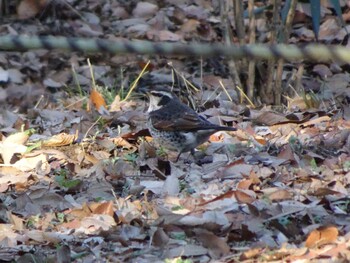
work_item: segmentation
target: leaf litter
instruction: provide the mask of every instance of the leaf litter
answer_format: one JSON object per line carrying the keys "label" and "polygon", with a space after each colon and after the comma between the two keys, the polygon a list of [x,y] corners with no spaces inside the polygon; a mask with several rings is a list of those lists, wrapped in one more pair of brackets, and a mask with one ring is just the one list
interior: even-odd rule
{"label": "leaf litter", "polygon": [[[348,97],[349,74],[339,65],[316,64],[309,68],[309,77],[303,78],[304,88],[313,91],[307,95],[301,93],[288,99],[288,108],[281,112],[269,107],[257,109],[236,103],[238,91],[234,90],[225,62],[220,58],[197,61],[190,58],[154,58],[149,71],[139,82],[139,86],[172,85],[173,70],[178,70],[177,76],[204,90],[185,97],[192,99],[204,116],[214,123],[233,125],[239,129],[236,133],[217,133],[195,153],[195,157],[183,156],[178,163],[172,163],[173,154],[154,146],[146,128],[146,101],[135,92],[129,100],[124,100],[129,86],[139,73],[148,57],[130,55],[107,57],[97,54],[91,56],[95,80],[99,87],[121,87],[119,94],[92,86],[92,77],[84,54],[70,54],[53,51],[38,50],[21,53],[0,53],[0,80],[3,85],[0,90],[0,258],[5,261],[30,262],[34,261],[79,262],[101,261],[146,262],[180,258],[196,262],[223,261],[252,261],[343,260],[348,259],[350,163]],[[1,34],[12,33],[52,34],[63,29],[65,35],[114,38],[137,38],[155,41],[218,41],[221,18],[214,11],[219,7],[209,1],[173,1],[172,5],[146,2],[130,3],[99,1],[78,1],[71,6],[53,1],[41,1],[39,6],[32,1],[23,0],[17,10],[17,20],[1,26]],[[320,39],[343,41],[343,30],[332,20],[326,18],[320,28]],[[294,30],[292,42],[305,41],[314,37],[312,30],[304,26]],[[305,22],[309,13],[307,4],[299,4],[299,22]],[[42,19],[25,24],[19,20],[42,14]],[[260,20],[259,34],[265,38],[264,20]],[[53,17],[57,20],[57,29],[46,23]],[[322,6],[323,16],[333,8]],[[220,88],[220,82],[228,89],[226,93]],[[187,85],[179,83],[184,91]],[[196,74],[203,69],[203,75]]]}

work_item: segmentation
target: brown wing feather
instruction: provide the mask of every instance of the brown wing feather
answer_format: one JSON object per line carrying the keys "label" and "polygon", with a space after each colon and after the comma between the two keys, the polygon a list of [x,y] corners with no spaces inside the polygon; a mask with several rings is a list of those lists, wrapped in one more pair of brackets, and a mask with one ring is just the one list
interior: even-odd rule
{"label": "brown wing feather", "polygon": [[157,129],[167,131],[174,131],[178,130],[187,131],[199,129],[203,128],[203,126],[207,126],[211,124],[207,122],[203,119],[202,119],[196,114],[185,112],[182,116],[177,118],[172,121],[166,120],[154,120],[157,118],[153,118],[152,121],[153,126]]}

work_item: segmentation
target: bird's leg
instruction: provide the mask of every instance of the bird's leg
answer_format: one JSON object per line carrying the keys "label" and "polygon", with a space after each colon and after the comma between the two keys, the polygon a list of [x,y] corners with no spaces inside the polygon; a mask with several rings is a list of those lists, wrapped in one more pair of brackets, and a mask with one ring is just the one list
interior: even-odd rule
{"label": "bird's leg", "polygon": [[[179,162],[178,161],[180,157],[180,155],[184,152],[179,152],[178,156],[177,157],[175,162]],[[191,149],[190,154],[194,157],[195,150],[193,149]],[[188,157],[185,161],[186,162],[190,161],[189,160]]]}
{"label": "bird's leg", "polygon": [[176,162],[178,162],[179,159],[181,154],[183,153],[180,151],[175,161]]}

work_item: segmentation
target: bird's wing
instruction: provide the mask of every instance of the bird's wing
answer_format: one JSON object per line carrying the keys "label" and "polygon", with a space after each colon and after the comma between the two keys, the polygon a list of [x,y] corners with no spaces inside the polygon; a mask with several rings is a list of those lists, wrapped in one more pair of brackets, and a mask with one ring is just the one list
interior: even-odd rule
{"label": "bird's wing", "polygon": [[168,131],[194,131],[200,129],[207,129],[211,127],[209,126],[215,126],[197,114],[195,113],[190,112],[186,112],[182,114],[182,115],[172,119],[173,120],[167,120],[155,118],[151,118],[153,126],[157,129],[159,130]]}

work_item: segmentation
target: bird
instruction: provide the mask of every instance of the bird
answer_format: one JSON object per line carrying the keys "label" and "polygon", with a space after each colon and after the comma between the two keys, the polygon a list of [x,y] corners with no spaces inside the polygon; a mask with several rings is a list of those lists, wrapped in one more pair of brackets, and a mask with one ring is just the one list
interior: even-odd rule
{"label": "bird", "polygon": [[160,145],[169,150],[178,152],[178,153],[175,163],[179,160],[181,154],[189,151],[194,155],[194,149],[208,140],[211,135],[219,131],[236,131],[237,129],[233,127],[223,126],[217,125],[210,122],[202,116],[185,104],[172,92],[167,88],[157,88],[144,91],[149,98],[148,117],[147,124],[149,131],[154,140]]}

